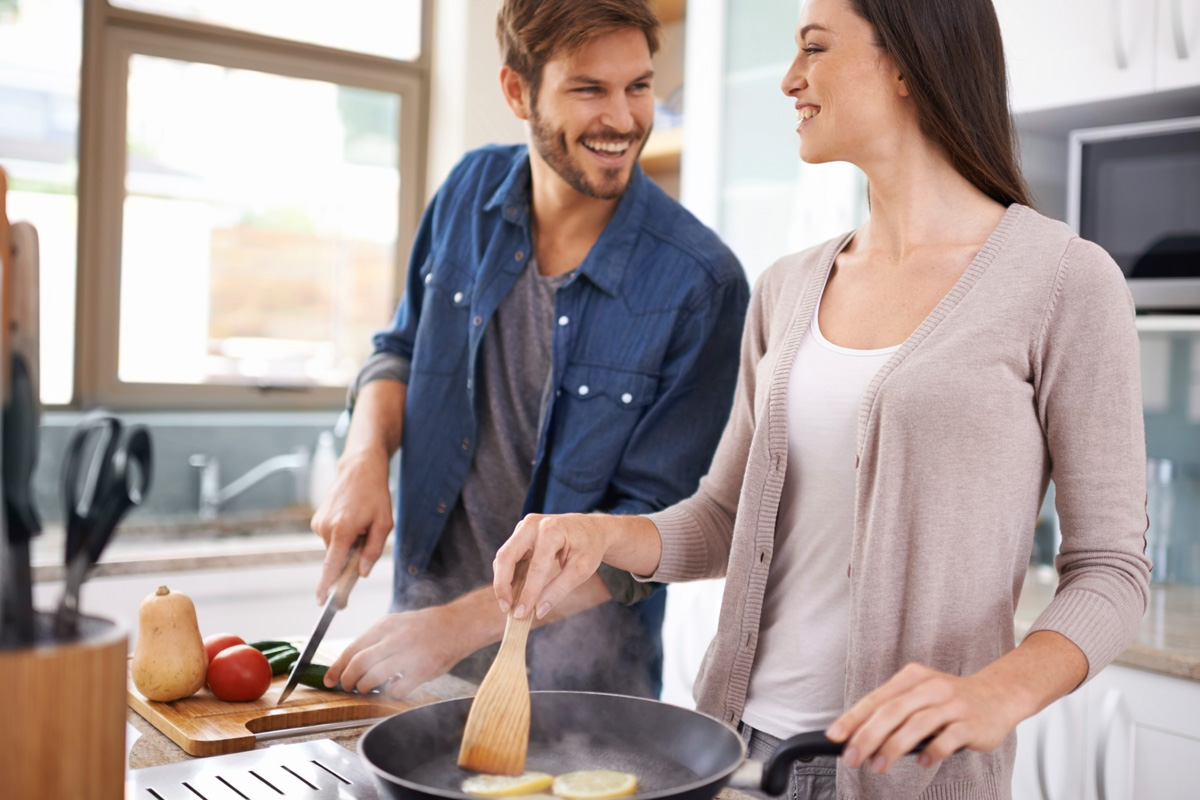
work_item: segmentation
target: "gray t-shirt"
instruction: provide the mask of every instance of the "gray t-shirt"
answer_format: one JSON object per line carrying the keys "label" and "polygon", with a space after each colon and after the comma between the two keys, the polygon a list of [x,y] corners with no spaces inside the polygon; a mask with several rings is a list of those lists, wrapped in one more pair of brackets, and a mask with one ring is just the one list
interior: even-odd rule
{"label": "gray t-shirt", "polygon": [[[480,355],[478,421],[474,455],[460,494],[422,576],[409,595],[412,608],[444,604],[472,590],[491,583],[493,555],[519,523],[532,474],[542,420],[548,406],[551,390],[555,293],[571,275],[542,276],[532,258],[494,314],[483,337]],[[600,608],[540,632],[534,641],[534,655],[540,650],[547,653],[543,663],[561,664],[563,672],[581,671],[561,654],[565,650],[576,651],[582,659],[596,660],[578,640],[596,638],[596,630],[608,630],[619,639],[623,630],[630,636],[632,620],[614,609]],[[350,394],[351,404],[362,386],[376,379],[409,381],[411,364],[400,356],[382,353],[372,356],[362,367]],[[614,599],[625,605],[647,598],[654,587],[637,581],[628,573],[602,564],[599,572]],[[454,673],[479,681],[495,657],[495,645],[463,661]]]}
{"label": "gray t-shirt", "polygon": [[547,403],[551,375],[555,292],[571,275],[541,276],[532,258],[496,310],[483,337],[478,378],[479,401],[475,451],[459,498],[427,566],[428,581],[421,581],[413,600],[420,605],[443,603],[492,580],[492,559],[520,520],[533,469],[541,423]]}

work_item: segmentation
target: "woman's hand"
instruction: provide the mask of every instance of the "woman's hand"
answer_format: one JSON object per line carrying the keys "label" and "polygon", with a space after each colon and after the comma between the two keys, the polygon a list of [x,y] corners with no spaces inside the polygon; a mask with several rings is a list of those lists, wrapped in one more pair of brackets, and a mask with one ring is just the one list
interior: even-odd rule
{"label": "woman's hand", "polygon": [[927,737],[935,735],[932,741],[917,757],[921,767],[933,767],[946,757],[964,747],[975,751],[988,751],[998,746],[1025,716],[1015,699],[1020,694],[1000,681],[990,680],[984,671],[968,677],[954,676],[915,663],[910,664],[843,714],[830,728],[827,735],[835,742],[847,742],[843,757],[849,767],[856,768],[868,762],[877,773],[883,773]]}
{"label": "woman's hand", "polygon": [[[594,514],[573,514],[551,515],[530,514],[520,521],[508,541],[498,550],[493,565],[495,595],[504,613],[517,601],[514,617],[523,618],[534,608],[537,618],[543,619],[553,607],[596,572],[608,548],[607,534],[623,518]],[[530,562],[520,599],[512,597],[512,583],[516,565],[527,558]]]}
{"label": "woman's hand", "polygon": [[848,766],[856,768],[869,761],[876,772],[882,773],[927,737],[937,734],[918,757],[918,763],[927,769],[962,748],[986,752],[998,746],[1022,722],[1080,685],[1088,673],[1088,662],[1082,651],[1063,635],[1048,629],[1031,632],[1020,645],[970,677],[960,677],[911,663],[884,684],[860,700],[831,726],[827,734],[834,742],[848,742],[843,756]]}

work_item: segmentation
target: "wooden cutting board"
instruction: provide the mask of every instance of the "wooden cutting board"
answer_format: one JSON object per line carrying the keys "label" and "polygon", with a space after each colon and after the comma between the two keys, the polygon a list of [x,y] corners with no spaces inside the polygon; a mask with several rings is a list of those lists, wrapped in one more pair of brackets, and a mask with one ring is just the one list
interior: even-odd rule
{"label": "wooden cutting board", "polygon": [[[205,687],[189,698],[164,703],[145,699],[128,676],[128,705],[191,756],[209,756],[252,750],[256,743],[255,734],[269,731],[351,720],[367,720],[389,716],[442,698],[420,689],[404,701],[392,700],[381,694],[364,695],[316,690],[300,684],[282,707],[275,704],[287,680],[287,674],[275,678],[266,694],[256,701],[230,702],[219,700]],[[317,663],[331,663],[332,659],[324,660],[318,650]]]}

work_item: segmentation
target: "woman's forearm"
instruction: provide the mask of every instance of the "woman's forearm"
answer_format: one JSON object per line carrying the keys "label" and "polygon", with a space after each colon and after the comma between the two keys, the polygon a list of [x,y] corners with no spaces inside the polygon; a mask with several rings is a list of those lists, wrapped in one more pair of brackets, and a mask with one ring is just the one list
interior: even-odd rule
{"label": "woman's forearm", "polygon": [[610,520],[614,523],[602,561],[612,566],[642,577],[652,575],[656,570],[661,559],[662,541],[658,529],[649,518],[638,516],[605,516],[604,520]]}
{"label": "woman's forearm", "polygon": [[1028,635],[1018,647],[993,662],[978,673],[978,677],[1003,688],[1011,698],[1014,715],[1018,721],[1032,716],[1079,686],[1087,676],[1089,667],[1088,661],[1081,649],[1064,636],[1054,631],[1040,630]]}

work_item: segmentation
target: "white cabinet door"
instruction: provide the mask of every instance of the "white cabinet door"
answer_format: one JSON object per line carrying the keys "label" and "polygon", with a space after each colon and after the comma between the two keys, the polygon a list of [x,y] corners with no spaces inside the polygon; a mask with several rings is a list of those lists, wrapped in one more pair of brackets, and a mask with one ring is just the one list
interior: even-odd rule
{"label": "white cabinet door", "polygon": [[1200,86],[1200,0],[1159,0],[1156,85],[1159,90],[1196,86]]}
{"label": "white cabinet door", "polygon": [[1024,721],[1017,728],[1018,746],[1012,788],[1012,797],[1018,800],[1074,800],[1084,795],[1086,752],[1086,691],[1064,698],[1051,705],[1034,717]]}
{"label": "white cabinet door", "polygon": [[1092,796],[1104,800],[1149,800],[1200,796],[1200,683],[1112,665],[1093,681],[1089,725],[1093,758],[1089,767]]}
{"label": "white cabinet door", "polygon": [[1011,81],[1013,111],[1017,112],[1071,105],[1151,92],[1154,87],[1155,47],[1155,0],[994,0],[1001,26]]}

